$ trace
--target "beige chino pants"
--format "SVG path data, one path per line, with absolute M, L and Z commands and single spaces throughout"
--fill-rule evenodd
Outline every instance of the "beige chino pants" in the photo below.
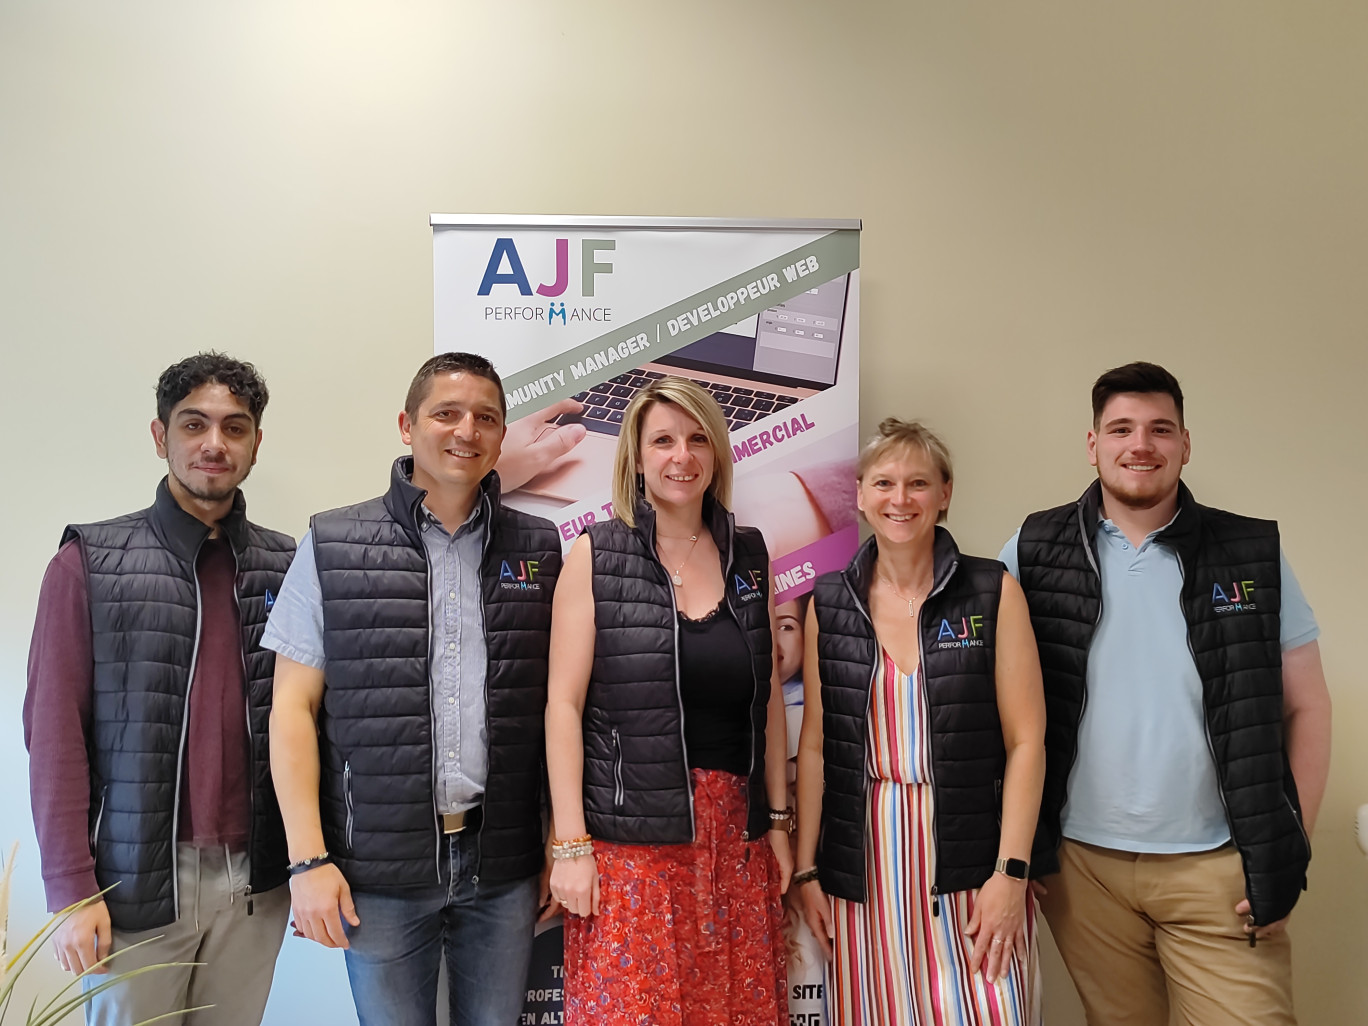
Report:
M 1290 940 L 1285 932 L 1251 945 L 1233 908 L 1245 896 L 1241 857 L 1230 844 L 1209 852 L 1164 855 L 1142 854 L 1097 847 L 1065 839 L 1060 850 L 1061 872 L 1042 881 L 1049 890 L 1041 904 L 1054 938 L 1082 1000 L 1090 1026 L 1168 1026 L 1172 1022 L 1197 1026 L 1293 1026 Z
M 157 938 L 109 963 L 113 975 L 144 966 L 172 962 L 200 962 L 204 965 L 158 968 L 119 983 L 95 996 L 87 1007 L 87 1026 L 127 1026 L 164 1013 L 211 1004 L 212 1008 L 163 1020 L 176 1026 L 255 1026 L 261 1022 L 272 982 L 275 962 L 283 940 L 291 907 L 288 885 L 253 896 L 253 915 L 247 915 L 248 855 L 227 853 L 222 849 L 199 849 L 183 843 L 177 846 L 180 918 L 169 926 L 138 932 L 113 931 L 112 951 L 119 952 L 140 941 Z M 107 975 L 85 977 L 86 989 L 108 979 Z

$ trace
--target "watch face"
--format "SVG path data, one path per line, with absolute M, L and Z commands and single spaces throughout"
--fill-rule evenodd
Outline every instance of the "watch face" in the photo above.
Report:
M 1016 879 L 1026 879 L 1029 872 L 1029 864 L 1023 860 L 1017 859 L 999 859 L 996 868 L 1000 872 L 1009 877 Z

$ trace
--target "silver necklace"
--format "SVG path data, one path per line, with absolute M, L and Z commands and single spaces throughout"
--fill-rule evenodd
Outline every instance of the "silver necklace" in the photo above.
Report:
M 690 545 L 683 560 L 680 563 L 671 576 L 671 581 L 676 588 L 680 588 L 683 586 L 682 571 L 683 566 L 687 563 L 698 541 L 699 536 L 696 534 L 690 536 Z M 659 542 L 663 537 L 657 541 L 657 549 L 661 548 Z
M 915 617 L 916 594 L 911 599 L 902 594 L 900 590 L 894 584 L 890 577 L 880 569 L 877 574 L 893 592 L 899 598 L 907 602 L 908 606 L 908 617 Z

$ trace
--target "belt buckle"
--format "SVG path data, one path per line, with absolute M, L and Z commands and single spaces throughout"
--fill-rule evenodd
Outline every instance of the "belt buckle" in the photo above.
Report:
M 442 814 L 442 827 L 444 835 L 456 834 L 465 830 L 467 826 L 467 818 L 473 810 L 464 810 L 460 812 Z

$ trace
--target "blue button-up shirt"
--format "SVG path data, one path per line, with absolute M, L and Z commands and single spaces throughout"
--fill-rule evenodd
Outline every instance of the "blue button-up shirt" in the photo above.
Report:
M 479 503 L 453 535 L 427 509 L 420 527 L 429 566 L 429 676 L 432 708 L 435 800 L 438 813 L 458 812 L 480 803 L 487 778 L 486 681 L 487 659 L 480 585 L 480 571 L 488 519 Z M 322 595 L 310 531 L 302 540 L 273 607 L 261 645 L 299 663 L 326 671 L 323 641 Z

